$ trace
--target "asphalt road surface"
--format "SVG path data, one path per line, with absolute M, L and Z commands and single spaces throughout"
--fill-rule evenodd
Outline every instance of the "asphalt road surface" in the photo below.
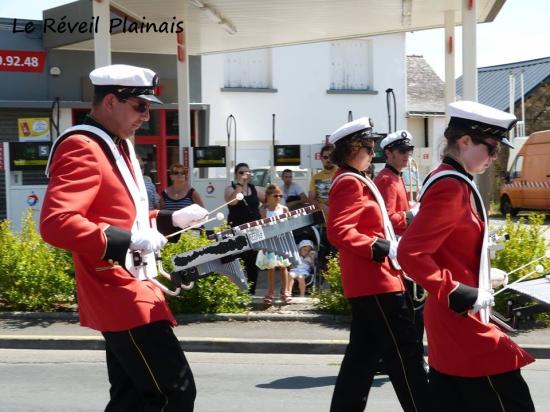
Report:
M 311 355 L 188 353 L 188 357 L 194 372 L 198 390 L 195 412 L 245 412 L 249 411 L 276 412 L 315 412 L 328 410 L 334 383 L 341 359 L 338 355 Z M 102 411 L 107 401 L 108 389 L 103 351 L 0 350 L 0 412 L 69 412 Z M 529 385 L 538 411 L 550 411 L 550 392 L 547 387 L 550 380 L 550 360 L 539 360 L 525 369 L 523 373 Z M 387 377 L 376 377 L 369 397 L 367 411 L 392 412 L 401 410 Z

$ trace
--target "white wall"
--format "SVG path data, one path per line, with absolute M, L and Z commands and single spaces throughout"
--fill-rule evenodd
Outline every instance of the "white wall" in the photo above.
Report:
M 397 110 L 397 128 L 405 128 L 406 75 L 405 36 L 403 33 L 372 37 L 373 77 L 373 89 L 378 91 L 378 95 L 358 94 L 327 94 L 330 84 L 330 52 L 329 43 L 319 43 L 272 48 L 272 88 L 277 89 L 277 93 L 243 92 L 224 92 L 220 90 L 224 85 L 224 54 L 202 56 L 202 90 L 203 102 L 210 104 L 210 143 L 227 144 L 226 117 L 232 113 L 237 119 L 237 137 L 242 148 L 246 141 L 263 141 L 270 146 L 272 138 L 272 113 L 276 114 L 275 134 L 277 143 L 286 144 L 309 144 L 323 142 L 326 136 L 347 121 L 349 109 L 353 112 L 354 119 L 365 115 L 374 119 L 376 131 L 387 132 L 386 88 L 393 88 L 396 96 Z M 250 158 L 251 167 L 259 166 Z
M 446 127 L 446 121 L 445 116 L 432 116 L 428 118 L 428 149 L 422 150 L 425 146 L 424 136 L 425 132 L 424 117 L 411 117 L 407 118 L 407 129 L 413 136 L 413 141 L 415 146 L 415 150 L 413 156 L 419 166 L 420 175 L 423 177 L 431 170 L 439 165 L 441 161 L 441 152 L 444 141 L 443 133 Z M 427 153 L 429 156 L 429 164 L 421 158 Z

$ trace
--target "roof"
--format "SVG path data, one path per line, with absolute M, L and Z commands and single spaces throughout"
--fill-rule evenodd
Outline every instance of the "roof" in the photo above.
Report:
M 116 15 L 128 17 L 129 21 L 135 20 L 138 24 L 137 32 L 130 30 L 131 22 L 126 33 L 113 34 L 111 41 L 112 51 L 170 54 L 176 54 L 175 23 L 185 22 L 185 47 L 190 55 L 224 52 L 378 35 L 443 27 L 445 11 L 454 11 L 455 25 L 461 25 L 461 12 L 464 1 L 458 0 L 284 0 L 110 0 L 111 11 Z M 505 3 L 505 0 L 476 0 L 477 23 L 492 22 Z M 66 48 L 93 50 L 93 39 L 84 40 L 74 34 L 62 33 Z M 44 16 L 55 15 L 58 21 L 64 16 L 81 16 L 90 14 L 77 14 L 75 2 L 44 11 Z M 156 23 L 157 33 L 154 29 L 142 31 L 142 23 Z M 79 0 L 80 4 L 89 10 L 92 3 L 88 0 Z M 44 36 L 45 40 L 55 34 L 49 31 Z
M 422 56 L 416 55 L 407 56 L 407 113 L 410 115 L 430 115 L 439 114 L 443 115 L 445 111 L 444 83 Z
M 537 59 L 486 67 L 478 68 L 478 101 L 482 103 L 504 111 L 508 111 L 510 105 L 509 100 L 510 93 L 509 78 L 510 74 L 515 74 L 515 104 L 521 100 L 521 92 L 520 75 L 523 71 L 524 77 L 524 92 L 526 96 L 550 76 L 550 57 L 546 57 Z M 462 95 L 463 81 L 463 76 L 458 78 L 456 83 L 457 95 Z

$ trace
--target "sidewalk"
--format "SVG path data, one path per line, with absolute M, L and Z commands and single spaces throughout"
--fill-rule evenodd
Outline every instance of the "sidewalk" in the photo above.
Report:
M 185 351 L 196 352 L 270 353 L 305 354 L 343 354 L 347 345 L 349 332 L 347 318 L 328 315 L 321 315 L 314 312 L 309 298 L 305 298 L 303 303 L 252 311 L 242 314 L 198 315 L 183 315 L 178 317 L 178 325 L 174 330 Z M 77 313 L 34 313 L 0 312 L 0 348 L 21 349 L 63 349 L 67 350 L 88 349 L 103 349 L 103 338 L 99 333 L 87 328 L 79 327 Z M 550 329 L 537 329 L 521 333 L 511 338 L 536 357 L 550 359 Z
M 349 318 L 342 316 L 320 314 L 316 312 L 311 298 L 293 298 L 293 304 L 284 305 L 276 298 L 272 307 L 266 307 L 261 300 L 265 293 L 265 275 L 260 274 L 260 282 L 249 312 L 241 314 L 191 315 L 179 315 L 175 332 L 184 350 L 191 352 L 275 353 L 298 354 L 344 354 L 349 336 Z M 46 313 L 0 312 L 0 348 L 21 349 L 56 349 L 67 350 L 90 349 L 104 349 L 101 333 L 79 326 L 77 313 Z M 550 359 L 550 328 L 524 331 L 511 338 L 536 357 L 543 359 Z

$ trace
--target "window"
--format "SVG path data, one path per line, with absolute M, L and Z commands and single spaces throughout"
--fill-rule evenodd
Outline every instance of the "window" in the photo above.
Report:
M 523 156 L 517 156 L 510 171 L 510 179 L 514 179 L 522 177 L 521 176 L 521 174 L 523 162 Z
M 225 71 L 224 90 L 237 88 L 241 89 L 245 88 L 254 89 L 265 89 L 272 90 L 271 69 L 271 49 L 260 49 L 256 50 L 229 53 L 225 55 Z
M 360 39 L 362 40 L 354 40 L 336 41 L 330 43 L 330 55 L 331 63 L 330 86 L 329 92 L 334 91 L 363 92 L 372 91 L 372 46 L 370 40 Z

